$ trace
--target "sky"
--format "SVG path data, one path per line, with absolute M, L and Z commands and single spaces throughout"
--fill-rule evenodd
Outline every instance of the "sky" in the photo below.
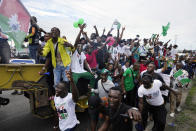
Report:
M 20 0 L 24 5 L 32 16 L 36 16 L 38 20 L 38 25 L 45 30 L 49 32 L 52 27 L 58 27 L 61 32 L 61 36 L 65 35 L 70 42 L 74 43 L 75 40 L 80 29 L 73 27 L 73 23 L 77 21 L 79 18 L 83 18 L 87 26 L 85 30 L 88 33 L 89 37 L 91 33 L 95 32 L 93 26 L 96 25 L 100 34 L 102 34 L 103 29 L 105 28 L 107 33 L 115 19 L 117 19 L 125 29 L 123 39 L 135 38 L 138 33 L 140 35 L 141 39 L 146 38 L 150 38 L 154 34 L 161 34 L 162 30 L 162 25 L 167 25 L 168 22 L 170 22 L 170 28 L 166 37 L 161 36 L 159 39 L 165 42 L 171 39 L 171 44 L 178 44 L 180 49 L 196 49 L 196 7 L 196 0 Z M 116 33 L 116 29 L 113 32 L 114 36 Z

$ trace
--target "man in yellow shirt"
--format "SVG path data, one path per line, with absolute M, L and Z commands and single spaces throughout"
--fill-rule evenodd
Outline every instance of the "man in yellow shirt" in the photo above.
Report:
M 48 40 L 46 44 L 43 49 L 43 53 L 42 51 L 43 56 L 46 56 L 50 51 L 51 53 L 52 63 L 54 70 L 53 68 L 54 78 L 54 86 L 56 86 L 60 81 L 62 76 L 63 80 L 64 81 L 68 81 L 68 77 L 67 79 L 65 71 L 69 71 L 70 67 L 71 60 L 70 56 L 70 52 L 74 49 L 74 46 L 71 44 L 67 42 L 68 41 L 60 37 L 60 31 L 57 27 L 53 27 L 51 30 L 51 34 L 52 38 Z

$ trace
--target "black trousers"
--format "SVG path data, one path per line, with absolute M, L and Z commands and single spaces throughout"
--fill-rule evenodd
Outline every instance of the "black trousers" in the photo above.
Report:
M 127 91 L 126 94 L 125 103 L 130 106 L 133 107 L 137 106 L 136 105 L 136 92 L 133 88 L 131 91 Z
M 160 106 L 154 106 L 150 105 L 146 102 L 144 102 L 142 114 L 142 121 L 144 128 L 145 129 L 147 125 L 148 113 L 151 113 L 153 115 L 154 125 L 152 129 L 152 131 L 164 131 L 166 122 L 166 118 L 167 112 L 164 104 Z
M 0 40 L 0 55 L 1 59 L 0 60 L 0 64 L 8 64 L 10 59 L 11 55 L 10 47 L 7 41 L 8 40 Z

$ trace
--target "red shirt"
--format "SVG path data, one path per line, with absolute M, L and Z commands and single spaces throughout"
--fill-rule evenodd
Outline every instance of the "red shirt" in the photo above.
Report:
M 148 66 L 143 65 L 145 64 L 140 64 L 140 73 L 148 68 L 146 67 Z
M 96 56 L 98 52 L 98 50 L 94 50 L 91 54 L 90 56 L 90 54 L 86 54 L 86 59 L 91 69 L 95 69 L 97 66 Z

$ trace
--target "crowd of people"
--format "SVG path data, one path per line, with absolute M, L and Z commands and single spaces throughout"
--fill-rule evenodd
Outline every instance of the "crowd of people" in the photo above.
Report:
M 89 38 L 85 30 L 86 24 L 79 25 L 79 31 L 74 44 L 69 43 L 66 37 L 61 35 L 59 28 L 53 27 L 50 32 L 46 32 L 38 26 L 36 17 L 31 17 L 31 26 L 26 41 L 28 40 L 29 44 L 30 57 L 38 63 L 44 63 L 44 66 L 40 72 L 42 75 L 46 70 L 51 73 L 48 77 L 49 93 L 51 99 L 53 95 L 58 119 L 55 123 L 54 129 L 58 128 L 63 131 L 73 131 L 79 123 L 76 116 L 75 111 L 76 103 L 82 91 L 88 96 L 88 108 L 91 131 L 99 130 L 100 131 L 105 131 L 109 130 L 114 131 L 127 130 L 132 130 L 133 126 L 132 120 L 138 121 L 138 124 L 134 127 L 138 130 L 144 130 L 147 125 L 148 118 L 152 118 L 154 122 L 153 131 L 164 131 L 165 128 L 167 111 L 165 107 L 165 103 L 170 103 L 170 117 L 175 117 L 175 110 L 181 111 L 181 100 L 183 89 L 188 88 L 190 82 L 182 83 L 182 78 L 193 79 L 195 70 L 195 64 L 193 61 L 195 54 L 190 54 L 183 56 L 178 56 L 178 45 L 169 44 L 170 40 L 165 43 L 159 40 L 161 36 L 157 34 L 149 38 L 141 39 L 138 34 L 135 38 L 123 39 L 123 35 L 126 28 L 117 29 L 117 36 L 112 35 L 113 28 L 105 35 L 105 28 L 100 35 L 96 26 L 94 26 L 95 32 L 91 34 Z M 85 90 L 80 88 L 77 84 L 80 79 L 85 79 L 88 84 Z M 40 31 L 45 33 L 40 45 Z M 101 125 L 97 124 L 100 119 L 104 120 Z

